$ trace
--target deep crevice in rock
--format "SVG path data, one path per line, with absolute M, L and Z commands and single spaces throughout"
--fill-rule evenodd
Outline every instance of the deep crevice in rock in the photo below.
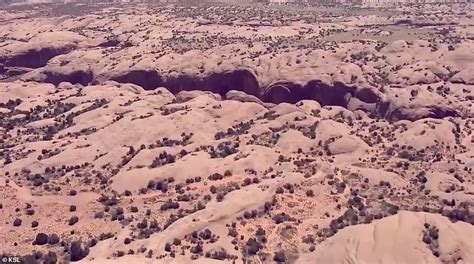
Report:
M 62 47 L 46 47 L 38 49 L 31 49 L 23 53 L 15 54 L 14 56 L 3 58 L 5 67 L 19 67 L 34 68 L 38 68 L 46 66 L 47 62 L 52 58 L 59 55 L 69 53 L 73 48 L 69 46 L 64 46 Z
M 251 69 L 238 69 L 212 73 L 207 75 L 191 75 L 171 73 L 165 76 L 161 76 L 158 71 L 151 69 L 147 70 L 143 69 L 141 70 L 132 70 L 120 75 L 115 76 L 109 79 L 122 83 L 130 83 L 138 85 L 147 90 L 151 90 L 160 87 L 164 87 L 174 94 L 184 91 L 188 91 L 195 90 L 212 92 L 220 95 L 225 99 L 228 92 L 232 90 L 243 92 L 248 95 L 254 96 L 264 102 L 275 103 L 295 103 L 301 100 L 314 100 L 319 102 L 322 106 L 329 105 L 340 106 L 348 109 L 348 101 L 353 97 L 357 98 L 364 103 L 373 105 L 372 109 L 377 109 L 376 104 L 380 103 L 381 99 L 377 93 L 368 88 L 364 88 L 360 89 L 355 86 L 349 86 L 340 82 L 336 82 L 333 84 L 328 84 L 320 80 L 312 80 L 303 85 L 298 83 L 286 80 L 281 80 L 263 87 L 259 83 L 257 76 Z M 364 109 L 370 112 L 371 109 Z
M 213 73 L 203 79 L 203 87 L 205 90 L 220 94 L 220 95 L 224 96 L 228 91 L 233 90 L 241 91 L 253 96 L 260 97 L 261 90 L 259 85 L 257 79 L 253 73 L 248 70 L 242 69 L 237 69 L 239 70 L 227 71 L 220 73 Z
M 347 86 L 339 82 L 337 82 L 332 86 L 324 83 L 320 81 L 316 80 L 317 81 L 310 81 L 304 88 L 305 94 L 307 97 L 307 99 L 316 100 L 322 105 L 334 105 L 343 107 L 347 108 L 348 99 L 353 96 L 357 88 L 352 86 Z M 359 98 L 363 101 L 363 99 Z
M 329 105 L 362 110 L 379 117 L 391 120 L 415 120 L 428 117 L 435 118 L 443 118 L 449 116 L 458 116 L 457 110 L 433 106 L 424 108 L 420 111 L 403 108 L 397 108 L 391 109 L 391 103 L 383 100 L 377 92 L 368 88 L 361 88 L 344 84 L 340 82 L 329 84 L 319 80 L 312 80 L 303 85 L 295 82 L 284 80 L 278 81 L 264 87 L 260 86 L 256 74 L 248 69 L 239 69 L 213 73 L 202 76 L 198 75 L 174 74 L 163 76 L 155 69 L 134 69 L 124 73 L 111 76 L 102 76 L 96 79 L 91 71 L 75 70 L 68 73 L 42 72 L 47 76 L 42 81 L 56 85 L 62 82 L 79 83 L 83 85 L 111 80 L 121 83 L 130 83 L 140 86 L 146 90 L 152 90 L 162 86 L 175 95 L 181 91 L 190 91 L 195 90 L 212 92 L 220 95 L 225 99 L 228 92 L 232 90 L 239 91 L 257 98 L 264 102 L 279 104 L 280 103 L 295 103 L 301 100 L 315 100 L 322 106 Z M 349 107 L 349 101 L 356 98 L 360 103 L 354 108 Z
M 459 117 L 460 115 L 457 110 L 442 106 L 429 105 L 431 106 L 416 108 L 407 108 L 401 107 L 395 109 L 384 116 L 387 119 L 392 121 L 405 120 L 415 121 L 420 119 L 427 118 L 441 119 L 445 117 Z
M 77 70 L 73 70 L 72 72 L 66 73 L 55 72 L 45 71 L 42 73 L 46 76 L 44 81 L 52 84 L 57 85 L 62 82 L 68 82 L 74 84 L 88 85 L 89 84 L 93 81 L 93 76 L 94 78 L 92 71 Z
M 112 80 L 121 83 L 131 83 L 140 86 L 146 90 L 152 90 L 164 85 L 163 84 L 163 80 L 159 72 L 153 69 L 147 70 L 132 70 L 125 73 L 125 74 L 112 77 Z
M 298 88 L 298 85 L 292 85 L 292 83 L 288 82 L 278 82 L 268 86 L 264 91 L 264 93 L 262 97 L 262 101 L 269 102 L 277 104 L 285 102 L 290 103 L 295 102 L 294 95 L 291 90 L 295 91 L 296 89 L 301 89 L 300 87 Z

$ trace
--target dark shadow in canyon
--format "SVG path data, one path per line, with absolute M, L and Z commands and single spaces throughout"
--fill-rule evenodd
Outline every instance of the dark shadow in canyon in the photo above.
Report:
M 253 96 L 260 97 L 261 90 L 257 79 L 254 73 L 249 70 L 245 69 L 237 69 L 235 70 L 222 72 L 220 73 L 213 73 L 203 78 L 203 86 L 204 90 L 209 91 L 220 94 L 224 98 L 228 91 L 233 90 L 241 91 Z
M 45 77 L 44 81 L 52 84 L 57 85 L 62 82 L 68 82 L 72 84 L 78 84 L 85 85 L 83 86 L 90 84 L 93 80 L 93 76 L 94 78 L 93 72 L 89 70 L 73 70 L 72 72 L 66 73 L 57 72 L 49 71 L 45 71 L 42 73 L 46 76 Z
M 350 97 L 347 95 L 354 96 L 357 88 L 353 86 L 348 86 L 342 83 L 337 82 L 332 85 L 327 84 L 322 82 L 318 80 L 312 80 L 307 83 L 304 88 L 304 98 L 318 101 L 322 106 L 329 105 L 341 106 L 342 107 L 347 108 L 348 100 Z M 365 101 L 360 98 L 362 101 Z
M 111 78 L 111 80 L 121 83 L 131 83 L 140 86 L 146 90 L 152 90 L 164 85 L 163 84 L 163 80 L 160 74 L 157 70 L 153 69 L 149 69 L 145 70 L 133 70 L 129 71 L 124 74 L 116 76 Z
M 73 50 L 72 46 L 64 46 L 60 47 L 47 47 L 36 49 L 31 49 L 25 52 L 16 54 L 12 56 L 3 58 L 4 64 L 7 67 L 17 67 L 34 68 L 38 68 L 46 66 L 47 62 L 52 58 L 59 55 L 68 53 Z
M 162 86 L 175 95 L 181 91 L 189 91 L 193 90 L 208 91 L 219 94 L 226 100 L 226 93 L 232 90 L 240 91 L 258 98 L 262 101 L 276 104 L 283 103 L 295 103 L 301 100 L 315 100 L 322 106 L 332 105 L 348 108 L 349 99 L 356 98 L 363 104 L 357 108 L 382 118 L 393 119 L 410 119 L 410 116 L 405 116 L 404 111 L 397 111 L 397 109 L 390 109 L 391 103 L 383 100 L 377 91 L 367 88 L 361 88 L 338 82 L 331 84 L 316 79 L 308 82 L 304 85 L 286 80 L 277 81 L 265 87 L 261 87 L 258 81 L 258 76 L 249 69 L 240 69 L 211 73 L 207 75 L 197 75 L 175 74 L 171 73 L 164 77 L 155 69 L 132 69 L 121 74 L 105 75 L 95 78 L 91 71 L 75 70 L 65 73 L 42 71 L 46 76 L 42 81 L 57 85 L 61 82 L 79 83 L 83 85 L 100 83 L 108 80 L 112 80 L 121 83 L 130 83 L 140 86 L 146 90 L 152 90 Z M 424 115 L 417 116 L 417 119 L 428 117 L 439 118 L 458 115 L 457 111 L 447 108 L 433 107 L 428 108 Z M 367 107 L 363 105 L 371 105 L 374 107 Z

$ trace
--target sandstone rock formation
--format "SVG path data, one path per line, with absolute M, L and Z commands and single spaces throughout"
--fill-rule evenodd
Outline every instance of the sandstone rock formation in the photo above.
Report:
M 474 187 L 473 89 L 474 45 L 471 4 L 402 6 L 387 8 L 355 8 L 339 7 L 208 4 L 190 5 L 122 4 L 77 4 L 72 3 L 8 9 L 0 12 L 0 256 L 20 256 L 25 263 L 405 263 L 473 263 Z

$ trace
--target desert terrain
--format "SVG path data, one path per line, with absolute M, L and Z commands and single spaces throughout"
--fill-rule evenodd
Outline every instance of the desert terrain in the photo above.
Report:
M 23 263 L 350 263 L 362 264 L 474 263 L 474 15 L 472 3 L 456 3 L 368 5 L 287 5 L 210 3 L 182 4 L 56 4 L 3 6 L 0 12 L 0 256 L 19 256 Z

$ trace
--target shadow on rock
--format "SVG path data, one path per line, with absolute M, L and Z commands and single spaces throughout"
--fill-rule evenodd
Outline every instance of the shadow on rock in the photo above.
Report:
M 111 80 L 121 83 L 131 83 L 140 86 L 146 90 L 152 90 L 157 88 L 163 86 L 163 80 L 161 76 L 157 70 L 153 69 L 136 69 L 124 73 L 124 74 L 116 76 L 111 78 Z
M 5 58 L 5 66 L 12 67 L 17 67 L 38 68 L 46 66 L 47 62 L 52 58 L 59 55 L 69 53 L 74 48 L 71 46 L 63 46 L 61 47 L 47 47 L 36 49 L 31 49 L 23 53 L 15 54 L 9 57 Z
M 246 69 L 237 69 L 235 70 L 222 72 L 220 73 L 213 73 L 207 76 L 203 80 L 203 86 L 204 90 L 210 91 L 224 96 L 231 90 L 241 91 L 247 94 L 255 96 L 260 97 L 261 90 L 256 77 L 254 73 L 250 70 Z
M 89 84 L 93 81 L 93 75 L 92 71 L 88 70 L 73 70 L 70 72 L 65 73 L 67 72 L 61 73 L 63 72 L 58 72 L 44 71 L 45 78 L 44 82 L 50 83 L 56 85 L 57 85 L 62 82 L 68 82 L 72 84 L 80 84 L 85 86 Z

